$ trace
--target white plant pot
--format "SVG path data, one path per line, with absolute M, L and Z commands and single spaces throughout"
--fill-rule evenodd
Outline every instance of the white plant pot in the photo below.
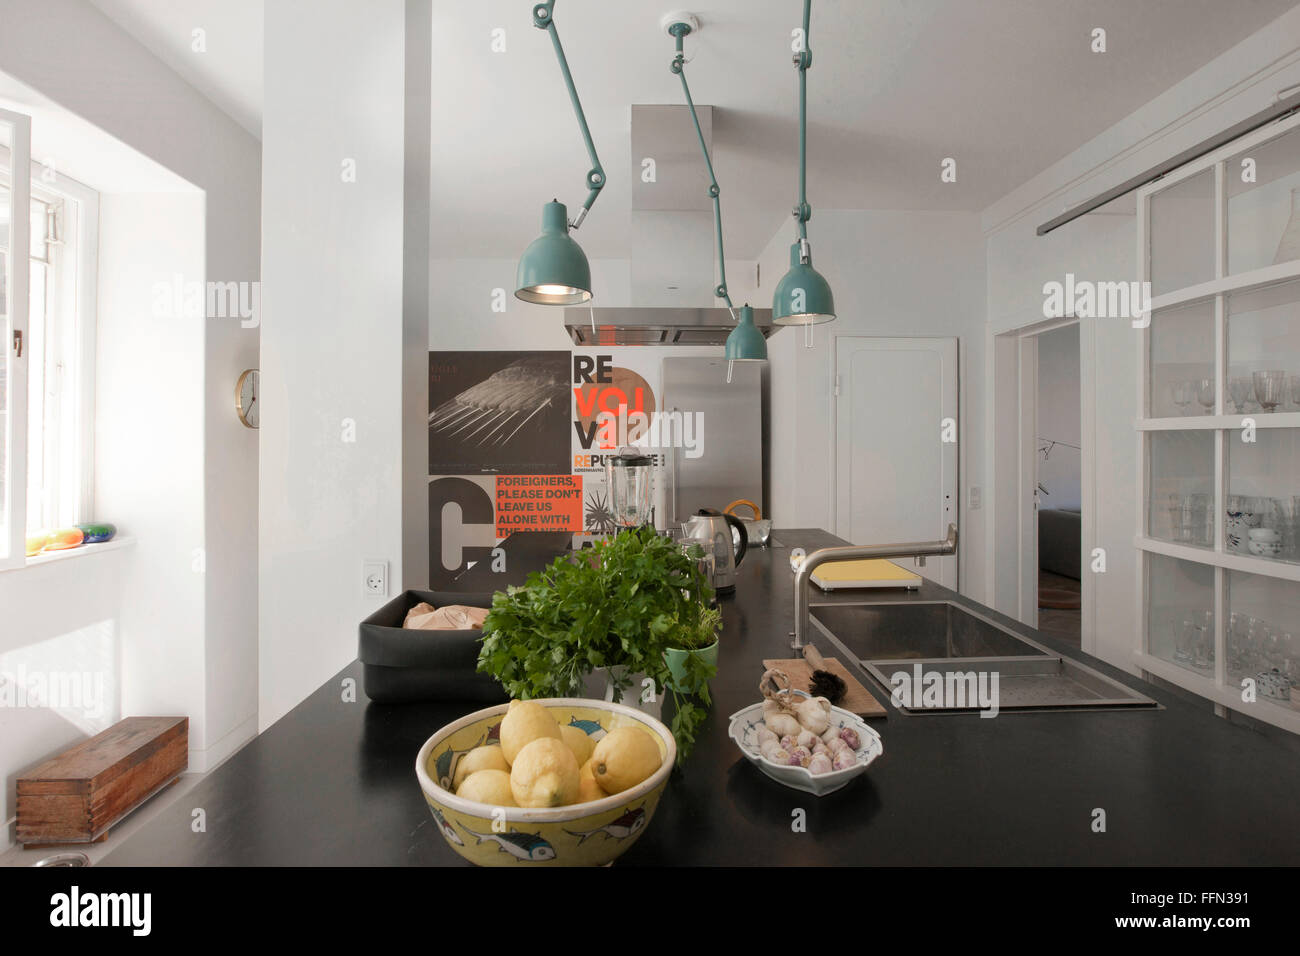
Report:
M 652 679 L 644 674 L 631 674 L 631 685 L 624 690 L 622 701 L 615 700 L 616 689 L 611 677 L 611 672 L 620 676 L 626 674 L 626 666 L 617 666 L 613 668 L 596 668 L 587 679 L 588 696 L 593 697 L 600 695 L 606 702 L 618 702 L 635 708 L 657 719 L 661 717 L 663 700 L 660 689 L 655 686 Z

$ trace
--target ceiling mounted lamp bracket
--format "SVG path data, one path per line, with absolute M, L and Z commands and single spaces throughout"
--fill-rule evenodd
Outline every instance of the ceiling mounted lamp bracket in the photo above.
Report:
M 567 223 L 569 227 L 575 229 L 579 227 L 606 183 L 606 175 L 598 158 L 586 119 L 553 18 L 554 0 L 547 0 L 534 6 L 532 19 L 535 27 L 546 31 L 550 36 L 591 163 L 591 168 L 586 175 L 587 197 L 577 217 Z
M 812 266 L 810 246 L 807 235 L 807 223 L 812 217 L 811 207 L 807 200 L 807 72 L 812 63 L 809 35 L 811 0 L 804 0 L 802 26 L 802 49 L 796 52 L 792 59 L 798 73 L 799 86 L 798 191 L 797 203 L 791 210 L 797 224 L 796 241 L 791 247 L 791 267 L 776 286 L 773 298 L 773 323 L 779 325 L 798 325 L 809 326 L 835 320 L 833 296 L 829 284 Z M 812 339 L 806 335 L 805 342 L 810 345 Z
M 685 62 L 683 44 L 684 38 L 700 29 L 700 20 L 692 14 L 684 12 L 676 12 L 666 15 L 661 21 L 668 35 L 674 38 L 677 52 L 670 64 L 670 71 L 679 77 L 686 103 L 688 107 L 709 177 L 710 183 L 707 191 L 713 205 L 716 236 L 716 248 L 720 281 L 713 291 L 716 297 L 724 300 L 734 319 L 735 311 L 729 296 L 726 280 L 720 200 L 720 190 L 684 70 Z
M 591 164 L 585 178 L 587 197 L 575 219 L 569 220 L 565 205 L 554 200 L 543 206 L 542 235 L 526 249 L 518 264 L 515 295 L 523 301 L 547 305 L 572 305 L 590 302 L 593 297 L 589 263 L 584 252 L 568 233 L 580 226 L 606 183 L 606 175 L 597 155 L 594 144 L 554 21 L 554 0 L 547 0 L 534 6 L 532 12 L 533 25 L 549 34 Z
M 713 290 L 716 297 L 724 301 L 737 324 L 727 338 L 724 355 L 728 363 L 726 381 L 731 382 L 735 362 L 765 362 L 768 357 L 765 337 L 754 324 L 752 310 L 747 304 L 741 307 L 739 318 L 730 298 L 726 280 L 720 191 L 708 147 L 704 138 L 685 72 L 684 38 L 700 30 L 700 21 L 692 13 L 676 12 L 665 16 L 661 22 L 667 34 L 674 39 L 676 53 L 670 64 L 670 71 L 679 77 L 684 97 L 690 113 L 709 177 L 708 193 L 713 205 L 716 236 L 716 254 L 720 281 Z

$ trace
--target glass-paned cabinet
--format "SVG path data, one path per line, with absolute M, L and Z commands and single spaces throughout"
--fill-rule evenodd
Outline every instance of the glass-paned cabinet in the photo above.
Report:
M 1138 194 L 1140 275 L 1151 286 L 1151 318 L 1140 337 L 1142 415 L 1138 420 L 1140 525 L 1137 538 L 1140 558 L 1141 616 L 1135 659 L 1142 669 L 1200 694 L 1215 703 L 1300 734 L 1300 115 L 1257 130 L 1143 188 Z

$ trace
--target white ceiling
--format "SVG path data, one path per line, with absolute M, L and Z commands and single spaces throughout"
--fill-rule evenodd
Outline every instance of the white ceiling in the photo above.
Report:
M 809 194 L 814 242 L 818 207 L 981 210 L 1293 6 L 1294 0 L 815 0 L 812 13 L 809 85 Z M 434 255 L 513 258 L 539 230 L 541 204 L 554 196 L 574 208 L 583 200 L 587 160 L 548 38 L 532 26 L 530 0 L 434 1 Z M 687 73 L 696 103 L 714 105 L 714 144 L 729 256 L 753 259 L 789 214 L 796 188 L 796 75 L 790 60 L 790 32 L 802 14 L 800 0 L 701 0 L 688 8 L 703 20 L 703 32 L 687 40 Z M 682 103 L 679 81 L 667 68 L 674 52 L 659 18 L 691 0 L 560 0 L 554 16 L 610 183 L 581 230 L 581 243 L 592 258 L 626 257 L 631 249 L 629 184 L 642 158 L 629 155 L 629 104 Z M 91 0 L 249 129 L 261 127 L 261 0 Z M 190 53 L 191 29 L 207 28 L 208 53 Z M 957 159 L 957 183 L 940 183 L 940 161 Z M 1107 53 L 1090 52 L 1093 28 L 1107 30 Z M 495 28 L 505 29 L 506 52 L 491 50 Z
M 808 185 L 814 243 L 818 207 L 981 210 L 1296 4 L 1288 0 L 814 0 L 810 33 Z M 513 256 L 538 232 L 541 203 L 555 195 L 572 207 L 581 201 L 587 161 L 549 41 L 531 25 L 530 3 L 487 0 L 475 4 L 435 3 L 435 195 L 443 211 L 434 246 L 447 256 Z M 799 0 L 701 0 L 690 8 L 705 25 L 687 44 L 687 73 L 696 104 L 713 104 L 715 167 L 721 189 L 728 256 L 754 258 L 789 214 L 796 193 L 796 74 L 790 59 L 790 32 L 802 14 Z M 641 160 L 629 155 L 629 103 L 682 103 L 679 80 L 667 69 L 674 50 L 658 21 L 679 3 L 611 3 L 606 0 L 561 0 L 554 16 L 610 183 L 580 232 L 588 256 L 628 255 L 629 183 Z M 957 183 L 940 183 L 940 163 L 946 156 L 957 159 Z M 1091 30 L 1106 28 L 1108 52 L 1090 52 Z M 507 53 L 491 52 L 491 29 L 507 29 Z

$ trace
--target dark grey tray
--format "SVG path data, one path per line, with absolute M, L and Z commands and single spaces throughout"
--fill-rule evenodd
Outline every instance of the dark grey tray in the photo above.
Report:
M 490 608 L 491 593 L 472 593 L 407 590 L 366 618 L 359 626 L 359 658 L 363 666 L 363 688 L 372 701 L 387 703 L 433 700 L 456 700 L 489 703 L 503 703 L 509 698 L 494 677 L 476 672 L 482 635 L 480 630 L 418 630 L 401 628 L 409 609 L 423 601 L 438 607 L 453 604 Z

